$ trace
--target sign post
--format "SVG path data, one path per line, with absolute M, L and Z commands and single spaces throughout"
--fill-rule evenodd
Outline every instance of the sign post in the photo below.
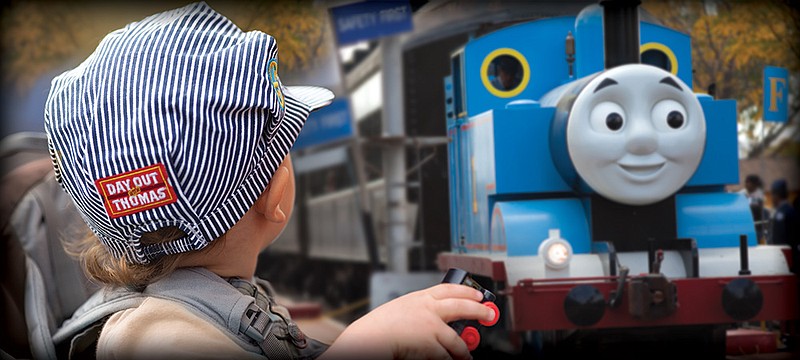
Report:
M 401 42 L 396 35 L 413 30 L 412 11 L 409 0 L 369 0 L 332 8 L 330 13 L 338 44 L 342 46 L 368 40 L 381 39 L 383 92 L 383 106 L 382 121 L 384 128 L 384 136 L 391 137 L 404 138 L 403 103 L 401 88 L 387 84 L 402 84 L 401 53 Z M 387 215 L 389 224 L 387 231 L 387 243 L 389 254 L 388 264 L 391 271 L 402 273 L 408 272 L 407 252 L 411 244 L 406 226 L 405 144 L 401 142 L 383 148 L 384 175 L 387 186 Z M 362 196 L 363 222 L 368 233 L 372 228 L 368 225 L 373 223 L 366 196 Z M 377 245 L 375 241 L 368 243 L 373 270 L 379 268 L 377 260 Z M 354 155 L 358 167 L 364 164 L 359 143 L 355 143 Z M 366 178 L 362 170 L 356 169 L 362 193 L 365 195 Z

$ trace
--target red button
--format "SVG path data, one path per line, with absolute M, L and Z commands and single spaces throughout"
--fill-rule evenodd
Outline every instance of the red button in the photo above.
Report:
M 484 305 L 490 308 L 494 311 L 495 316 L 493 320 L 490 321 L 480 320 L 479 321 L 480 324 L 486 326 L 492 326 L 496 324 L 499 320 L 500 315 L 499 308 L 492 302 L 485 302 Z
M 468 347 L 469 351 L 475 350 L 480 342 L 480 335 L 477 329 L 471 326 L 465 327 L 460 336 L 464 341 Z

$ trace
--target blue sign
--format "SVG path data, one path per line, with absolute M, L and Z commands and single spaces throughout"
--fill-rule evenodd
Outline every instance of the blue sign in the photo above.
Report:
M 377 38 L 412 30 L 412 11 L 408 0 L 401 1 L 365 1 L 332 8 L 331 13 L 334 27 L 339 45 L 344 45 Z
M 293 150 L 296 150 L 330 143 L 349 138 L 353 136 L 353 130 L 351 118 L 349 111 L 348 101 L 343 99 L 337 99 L 327 106 L 313 113 L 309 116 L 294 145 Z
M 788 119 L 788 94 L 789 90 L 788 75 L 788 70 L 780 67 L 768 66 L 764 68 L 763 85 L 763 121 L 786 122 Z

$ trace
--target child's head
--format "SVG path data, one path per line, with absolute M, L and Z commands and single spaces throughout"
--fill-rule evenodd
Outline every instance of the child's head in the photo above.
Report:
M 105 248 L 93 250 L 97 257 L 108 255 L 101 268 L 114 261 L 121 268 L 140 269 L 168 268 L 173 255 L 202 250 L 231 229 L 259 199 L 291 148 L 309 112 L 330 102 L 334 95 L 325 89 L 283 87 L 277 73 L 278 57 L 276 39 L 259 31 L 243 32 L 226 18 L 202 2 L 146 18 L 107 35 L 92 55 L 80 65 L 54 79 L 45 109 L 45 124 L 57 178 L 73 199 L 83 218 Z

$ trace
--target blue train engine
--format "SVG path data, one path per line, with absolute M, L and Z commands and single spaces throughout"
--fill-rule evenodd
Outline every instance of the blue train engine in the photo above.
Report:
M 690 36 L 639 18 L 638 8 L 613 2 L 588 7 L 576 16 L 544 19 L 511 26 L 470 41 L 452 56 L 451 73 L 445 80 L 450 175 L 452 252 L 439 255 L 440 268 L 460 267 L 472 273 L 500 298 L 502 323 L 512 346 L 533 346 L 541 349 L 580 333 L 603 333 L 605 339 L 636 336 L 705 337 L 701 342 L 724 346 L 724 328 L 741 321 L 798 319 L 796 277 L 790 270 L 788 247 L 758 245 L 749 206 L 743 195 L 725 192 L 724 185 L 739 183 L 735 100 L 719 100 L 693 91 Z

